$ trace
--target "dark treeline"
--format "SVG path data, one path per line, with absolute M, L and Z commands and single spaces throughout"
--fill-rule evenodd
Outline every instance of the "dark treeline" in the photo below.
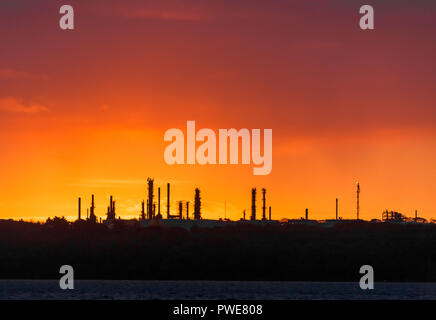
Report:
M 163 228 L 155 227 L 143 228 L 118 225 L 110 231 L 104 225 L 79 222 L 68 224 L 60 218 L 43 224 L 8 221 L 0 221 L 0 277 L 12 279 L 29 278 L 39 279 L 60 277 L 59 268 L 63 264 L 73 265 L 76 279 L 217 280 L 279 280 L 302 281 L 358 281 L 360 265 L 368 264 L 374 267 L 376 281 L 436 281 L 436 226 L 431 224 L 342 223 L 330 228 L 299 225 L 277 226 L 265 226 L 241 225 L 210 229 L 193 228 L 191 232 L 181 228 Z

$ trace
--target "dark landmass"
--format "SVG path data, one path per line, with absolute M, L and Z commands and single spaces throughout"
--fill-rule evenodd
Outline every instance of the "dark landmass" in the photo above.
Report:
M 181 228 L 139 227 L 118 225 L 111 231 L 103 225 L 81 222 L 69 224 L 59 218 L 42 224 L 12 221 L 0 221 L 0 279 L 60 279 L 59 267 L 66 264 L 73 266 L 76 279 L 133 279 L 156 280 L 277 280 L 300 281 L 358 281 L 360 266 L 368 264 L 373 266 L 376 281 L 436 281 L 436 224 L 402 224 L 390 223 L 344 222 L 330 228 L 302 225 L 268 226 L 241 225 L 210 229 L 193 227 L 192 232 Z

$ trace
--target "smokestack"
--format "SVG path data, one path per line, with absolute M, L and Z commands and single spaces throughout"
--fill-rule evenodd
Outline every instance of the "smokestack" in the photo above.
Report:
M 149 178 L 147 179 L 148 185 L 148 207 L 149 219 L 152 219 L 154 214 L 153 207 L 153 179 Z
M 114 209 L 113 211 L 113 197 L 111 194 L 110 199 L 110 213 L 113 213 Z
M 251 219 L 252 221 L 256 220 L 256 188 L 252 188 L 252 210 Z
M 182 216 L 183 205 L 182 201 L 180 201 L 178 202 L 179 208 L 179 219 L 180 219 L 184 218 Z
M 308 208 L 306 208 L 305 211 L 305 219 L 308 220 Z
M 360 191 L 360 185 L 358 181 L 357 183 L 357 209 L 356 207 L 357 211 L 356 209 L 357 216 L 357 220 L 359 220 L 359 215 L 360 207 L 359 203 Z
M 92 193 L 92 198 L 90 210 L 89 215 L 89 220 L 93 222 L 97 222 L 97 220 L 95 214 L 95 205 L 94 196 Z
M 243 220 L 246 220 L 246 212 L 247 211 L 243 210 Z
M 189 220 L 189 201 L 187 201 L 186 204 L 186 219 Z
M 78 201 L 78 220 L 81 220 L 81 199 L 79 196 Z
M 417 221 L 418 216 L 417 211 L 416 209 L 415 211 L 415 220 Z
M 141 211 L 141 220 L 145 220 L 145 203 L 146 202 L 142 201 L 141 206 L 142 206 Z
M 160 198 L 161 191 L 160 186 L 158 189 L 158 215 L 159 215 L 161 214 L 160 209 L 161 199 L 160 201 L 161 197 Z
M 338 220 L 338 198 L 336 198 L 336 220 Z
M 167 219 L 171 218 L 170 217 L 170 183 L 167 183 Z
M 82 198 L 81 200 L 79 196 L 79 221 L 81 217 L 80 216 L 82 208 Z
M 195 189 L 194 207 L 194 219 L 196 220 L 200 220 L 201 218 L 201 200 L 199 187 Z
M 94 198 L 94 194 L 92 194 L 92 198 L 90 212 L 90 216 L 91 218 L 94 214 L 95 205 Z
M 263 199 L 263 205 L 262 209 L 263 211 L 263 215 L 262 220 L 266 220 L 266 197 L 265 199 L 266 189 L 264 188 L 262 189 Z
M 271 221 L 272 220 L 271 217 L 271 206 L 269 206 L 269 220 Z

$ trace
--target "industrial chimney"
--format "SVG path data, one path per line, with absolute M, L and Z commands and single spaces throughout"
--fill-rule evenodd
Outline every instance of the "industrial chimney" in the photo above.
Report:
M 94 213 L 95 205 L 94 198 L 94 194 L 92 194 L 92 198 L 90 211 L 90 215 L 93 215 Z
M 161 190 L 159 186 L 158 191 L 158 214 L 160 217 L 161 212 L 160 212 L 161 196 L 160 197 L 161 193 L 160 190 Z
M 92 193 L 92 198 L 90 210 L 89 219 L 92 222 L 97 222 L 97 219 L 95 215 L 95 207 L 94 196 Z
M 150 213 L 149 208 L 150 210 L 149 201 L 147 198 L 147 204 L 146 209 L 147 207 L 146 212 L 147 220 L 150 220 Z
M 263 215 L 262 220 L 266 220 L 266 197 L 265 199 L 266 189 L 264 188 L 262 189 L 263 199 L 263 208 L 262 206 Z
M 194 219 L 196 220 L 200 220 L 201 218 L 201 200 L 199 187 L 195 189 L 194 207 Z
M 81 220 L 81 199 L 79 196 L 78 201 L 78 220 Z
M 256 188 L 252 188 L 252 205 L 251 209 L 252 209 L 251 219 L 252 221 L 256 220 Z
M 145 204 L 144 199 L 141 204 L 141 220 L 145 220 Z
M 179 208 L 179 219 L 182 220 L 183 216 L 182 217 L 183 203 L 184 202 L 180 201 L 178 202 Z
M 305 219 L 308 220 L 308 208 L 306 208 L 305 211 Z
M 147 179 L 148 185 L 148 215 L 149 215 L 148 219 L 151 220 L 153 217 L 153 181 L 154 183 L 153 179 L 149 178 Z
M 115 220 L 115 202 L 113 201 L 113 197 L 111 194 L 110 199 L 110 204 L 108 208 L 107 216 L 107 220 Z
M 272 220 L 271 215 L 271 206 L 269 206 L 269 220 L 271 221 Z
M 360 208 L 359 204 L 360 190 L 360 185 L 358 181 L 357 183 L 357 209 L 356 207 L 357 211 L 356 209 L 357 216 L 357 220 L 359 220 L 359 214 Z
M 338 198 L 336 198 L 336 220 L 338 220 Z
M 110 199 L 110 211 L 112 214 L 113 210 L 113 197 L 111 194 Z
M 167 183 L 167 219 L 170 219 L 170 183 Z

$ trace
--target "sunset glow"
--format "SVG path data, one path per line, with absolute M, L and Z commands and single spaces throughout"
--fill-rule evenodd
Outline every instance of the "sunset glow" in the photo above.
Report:
M 202 191 L 203 218 L 225 218 L 236 220 L 242 218 L 242 211 L 250 209 L 251 187 L 267 188 L 267 205 L 271 205 L 273 219 L 302 217 L 307 207 L 312 219 L 335 219 L 335 199 L 339 197 L 339 216 L 352 219 L 356 214 L 356 181 L 360 184 L 360 219 L 380 219 L 383 209 L 396 210 L 412 217 L 416 209 L 422 218 L 436 218 L 435 190 L 432 184 L 436 177 L 436 64 L 435 57 L 436 3 L 423 2 L 412 7 L 405 2 L 378 5 L 376 28 L 373 32 L 363 32 L 358 27 L 359 1 L 251 1 L 212 0 L 208 1 L 130 1 L 128 6 L 119 1 L 70 1 L 76 12 L 76 30 L 67 32 L 59 29 L 58 1 L 34 1 L 17 0 L 0 2 L 0 219 L 44 220 L 48 217 L 59 216 L 75 219 L 77 215 L 77 198 L 81 196 L 85 209 L 90 204 L 91 194 L 95 194 L 97 217 L 104 217 L 110 194 L 117 201 L 117 214 L 124 218 L 139 217 L 141 201 L 146 199 L 146 177 L 155 178 L 155 187 L 162 187 L 162 204 L 166 201 L 166 182 L 172 183 L 172 209 L 176 210 L 176 200 L 193 200 L 196 186 Z M 253 165 L 168 165 L 164 160 L 164 132 L 170 128 L 185 129 L 187 120 L 196 120 L 196 128 L 273 129 L 272 170 L 268 175 L 253 175 Z

